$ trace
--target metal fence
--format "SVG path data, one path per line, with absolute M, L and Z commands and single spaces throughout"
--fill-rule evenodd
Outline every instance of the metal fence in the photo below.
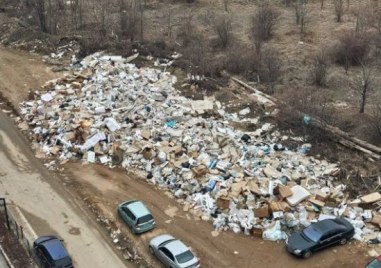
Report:
M 0 211 L 3 216 L 4 214 L 4 219 L 5 223 L 9 230 L 10 228 L 9 218 L 8 214 L 6 202 L 5 198 L 0 198 Z
M 0 198 L 0 223 L 5 225 L 7 231 L 16 237 L 21 245 L 25 248 L 28 253 L 29 256 L 33 258 L 32 247 L 32 242 L 25 236 L 24 227 L 16 218 L 12 213 L 7 203 L 5 198 Z

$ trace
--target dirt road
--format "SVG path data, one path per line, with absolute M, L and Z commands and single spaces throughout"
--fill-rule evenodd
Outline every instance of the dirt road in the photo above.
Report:
M 20 207 L 31 224 L 37 235 L 43 235 L 51 233 L 57 234 L 65 240 L 68 249 L 78 267 L 126 267 L 119 258 L 107 244 L 96 228 L 96 223 L 92 223 L 85 215 L 78 206 L 75 205 L 72 198 L 66 192 L 58 182 L 34 156 L 29 147 L 29 146 L 16 130 L 11 120 L 0 111 L 0 195 L 5 197 Z
M 13 103 L 18 103 L 26 99 L 28 90 L 31 89 L 37 89 L 47 81 L 63 75 L 62 74 L 54 73 L 41 61 L 41 56 L 34 55 L 24 52 L 5 48 L 0 45 L 0 92 Z
M 68 249 L 74 260 L 77 267 L 122 267 L 126 266 L 115 253 L 98 230 L 98 227 L 76 203 L 73 198 L 42 164 L 35 158 L 29 144 L 20 134 L 8 116 L 0 111 L 0 195 L 20 207 L 38 235 L 56 233 L 64 239 Z M 0 46 L 0 90 L 5 96 L 9 96 L 14 104 L 25 98 L 27 89 L 39 87 L 45 80 L 55 77 L 40 60 L 26 53 L 5 49 Z
M 159 189 L 155 186 L 149 184 L 143 179 L 139 179 L 133 176 L 127 176 L 123 170 L 111 170 L 104 166 L 92 165 L 83 166 L 78 163 L 71 163 L 64 166 L 68 171 L 67 176 L 82 183 L 82 191 L 93 192 L 99 203 L 103 205 L 105 210 L 109 212 L 109 216 L 117 219 L 122 229 L 129 237 L 133 237 L 145 257 L 149 258 L 156 268 L 158 264 L 151 257 L 147 249 L 147 244 L 150 238 L 161 233 L 169 233 L 181 239 L 191 246 L 202 261 L 202 267 L 237 267 L 241 268 L 262 267 L 288 267 L 292 268 L 305 267 L 363 267 L 369 258 L 366 254 L 366 246 L 352 242 L 345 246 L 337 246 L 315 254 L 309 260 L 303 260 L 292 257 L 286 252 L 282 243 L 276 243 L 242 235 L 238 235 L 228 232 L 221 233 L 217 236 L 212 235 L 213 228 L 210 222 L 197 220 L 190 213 L 184 212 L 181 206 L 164 191 Z M 158 228 L 151 232 L 138 236 L 134 236 L 117 217 L 115 210 L 117 204 L 127 199 L 141 199 L 149 206 L 158 224 Z

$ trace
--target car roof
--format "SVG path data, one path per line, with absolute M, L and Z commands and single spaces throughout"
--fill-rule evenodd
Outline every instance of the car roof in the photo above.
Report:
M 315 223 L 314 225 L 314 229 L 318 230 L 319 232 L 324 233 L 330 230 L 338 229 L 342 229 L 346 227 L 345 226 L 341 224 L 340 224 L 335 221 L 331 219 L 327 219 Z
M 137 201 L 130 203 L 126 205 L 137 218 L 151 214 L 149 210 L 146 207 L 141 201 Z
M 184 243 L 179 240 L 176 239 L 171 241 L 167 244 L 164 246 L 175 256 L 176 256 L 180 254 L 189 250 L 189 249 Z
M 56 239 L 52 239 L 46 241 L 42 244 L 48 252 L 54 261 L 55 260 L 59 260 L 69 256 L 66 250 L 60 240 Z

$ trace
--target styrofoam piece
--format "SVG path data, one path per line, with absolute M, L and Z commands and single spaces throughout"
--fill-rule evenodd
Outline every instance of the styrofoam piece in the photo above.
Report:
M 87 161 L 90 163 L 95 163 L 95 152 L 91 151 L 88 151 L 87 154 Z
M 46 102 L 50 102 L 52 99 L 53 101 L 53 97 L 51 93 L 48 93 L 41 95 L 41 100 L 45 101 Z
M 310 196 L 310 192 L 306 190 L 306 189 L 299 185 L 296 185 L 292 187 L 291 190 L 293 193 L 293 195 L 287 198 L 286 199 L 288 203 L 292 206 L 295 206 L 301 202 L 306 199 Z
M 106 125 L 110 131 L 114 132 L 120 129 L 121 127 L 120 125 L 114 118 L 110 117 L 108 118 L 106 118 L 104 122 L 105 122 Z
M 99 141 L 106 140 L 106 134 L 105 136 L 104 132 L 97 132 L 96 134 L 87 139 L 85 143 L 84 143 L 82 147 L 82 151 L 85 151 L 96 145 Z

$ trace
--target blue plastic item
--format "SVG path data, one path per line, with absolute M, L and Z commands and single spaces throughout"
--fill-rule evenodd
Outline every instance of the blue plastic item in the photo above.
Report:
M 311 117 L 306 115 L 305 115 L 303 119 L 303 124 L 306 125 L 310 125 L 311 121 Z
M 208 168 L 210 169 L 214 169 L 216 167 L 218 160 L 216 159 L 214 160 L 213 160 L 209 163 Z
M 213 179 L 210 179 L 207 187 L 209 191 L 212 191 L 216 185 L 217 181 Z
M 151 113 L 151 107 L 146 104 L 144 106 L 145 111 L 149 113 L 150 111 Z
M 176 121 L 174 120 L 167 120 L 166 124 L 165 122 L 166 127 L 173 128 L 174 128 L 174 127 L 176 123 Z

